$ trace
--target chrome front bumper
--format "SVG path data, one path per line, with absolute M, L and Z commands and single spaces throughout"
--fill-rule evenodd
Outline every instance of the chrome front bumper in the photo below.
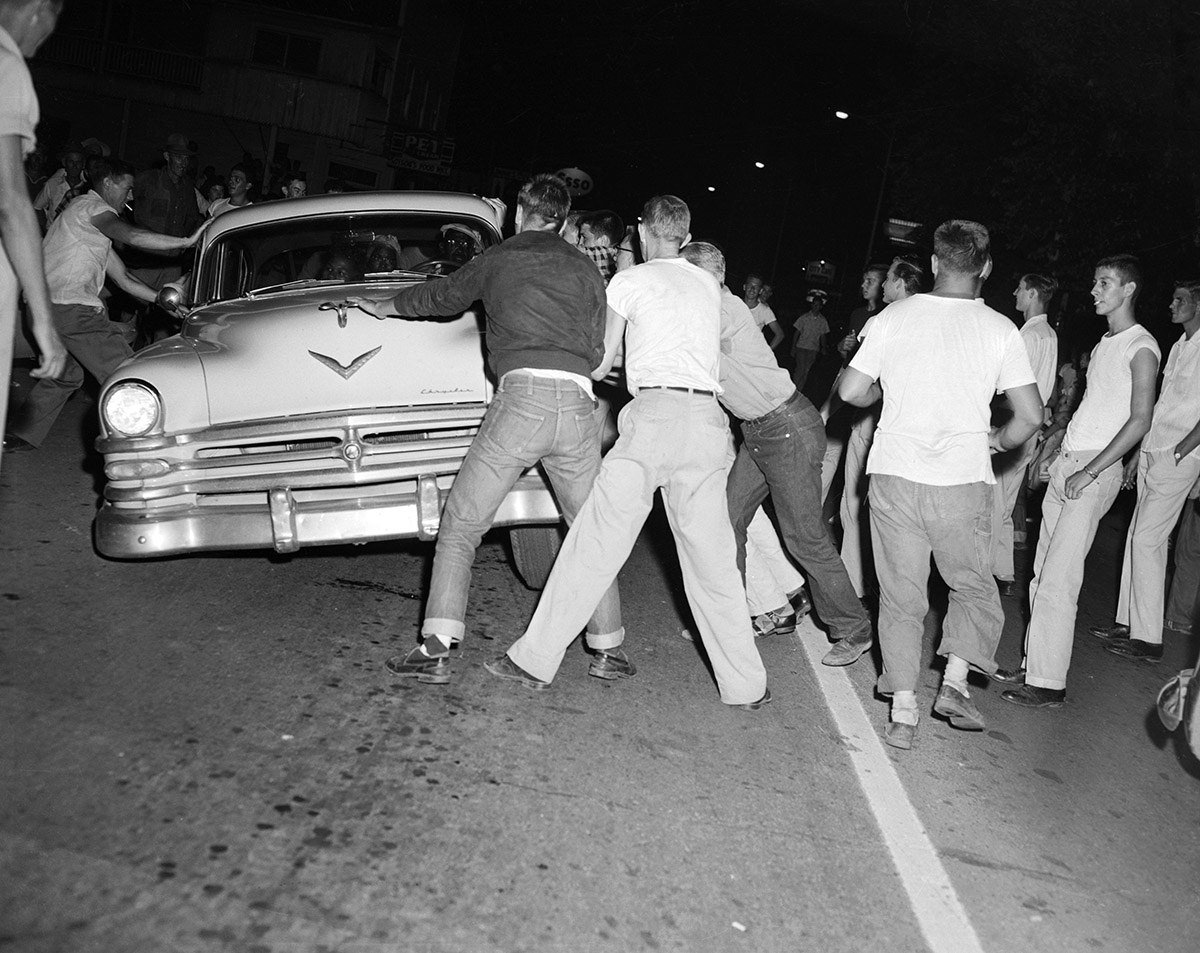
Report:
M 98 448 L 104 453 L 108 482 L 94 528 L 98 552 L 113 558 L 145 558 L 203 551 L 268 548 L 287 554 L 303 546 L 360 543 L 401 538 L 435 539 L 444 502 L 484 413 L 481 405 L 440 405 L 435 407 L 388 409 L 341 415 L 285 418 L 147 438 L 100 438 Z M 554 524 L 562 517 L 541 472 L 532 468 L 520 478 L 498 511 L 494 525 Z

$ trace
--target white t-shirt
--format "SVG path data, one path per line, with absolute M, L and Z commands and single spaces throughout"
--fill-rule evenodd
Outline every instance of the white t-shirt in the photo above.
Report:
M 686 387 L 721 392 L 718 381 L 720 352 L 720 286 L 713 276 L 682 258 L 665 258 L 652 260 L 617 273 L 607 287 L 607 302 L 612 309 L 626 318 L 628 323 L 625 334 L 625 372 L 630 392 L 636 394 L 639 387 L 660 386 Z
M 90 191 L 71 201 L 50 226 L 43 241 L 45 273 L 51 301 L 58 304 L 78 304 L 96 307 L 103 307 L 99 294 L 104 282 L 107 259 L 111 249 L 111 240 L 90 223 L 96 215 L 114 210 L 95 192 Z
M 1131 361 L 1137 352 L 1143 349 L 1151 350 L 1157 360 L 1161 358 L 1161 352 L 1154 337 L 1139 323 L 1114 335 L 1106 334 L 1094 348 L 1087 371 L 1087 385 L 1081 404 L 1068 425 L 1062 444 L 1063 450 L 1071 452 L 1101 450 L 1109 444 L 1130 416 L 1132 385 Z
M 760 329 L 777 320 L 776 316 L 770 306 L 763 301 L 759 301 L 753 308 L 748 308 L 756 326 Z
M 241 206 L 233 205 L 232 200 L 228 197 L 224 197 L 209 204 L 207 213 L 209 218 L 215 218 L 223 213 L 236 208 L 247 207 L 254 203 L 248 202 Z
M 988 443 L 991 397 L 997 392 L 1036 382 L 1020 335 L 1013 322 L 986 306 L 981 299 L 965 299 L 918 294 L 892 304 L 876 314 L 850 366 L 882 384 L 883 408 L 866 472 L 894 475 L 922 484 L 942 486 L 994 481 Z
M 25 60 L 19 48 L 8 33 L 0 27 L 0 136 L 17 136 L 20 141 L 22 155 L 28 155 L 36 145 L 35 131 L 39 118 L 39 106 Z M 0 331 L 7 334 L 9 326 L 5 320 L 11 309 L 15 311 L 19 286 L 7 255 L 0 244 Z

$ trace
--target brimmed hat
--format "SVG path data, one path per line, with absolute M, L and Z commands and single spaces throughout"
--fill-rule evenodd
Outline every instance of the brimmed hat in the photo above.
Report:
M 167 138 L 163 150 L 167 152 L 182 155 L 193 156 L 197 155 L 197 151 L 185 135 L 178 133 L 171 133 Z
M 448 223 L 440 227 L 440 233 L 444 236 L 449 232 L 457 232 L 472 239 L 478 250 L 482 249 L 483 243 L 481 234 L 476 230 L 466 225 L 458 223 Z

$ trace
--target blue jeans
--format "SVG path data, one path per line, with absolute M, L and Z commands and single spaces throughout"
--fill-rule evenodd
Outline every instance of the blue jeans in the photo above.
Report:
M 431 584 L 422 633 L 460 640 L 465 632 L 464 619 L 475 552 L 501 504 L 523 472 L 541 462 L 566 521 L 570 524 L 587 498 L 600 467 L 600 442 L 594 400 L 572 381 L 537 377 L 517 371 L 506 374 L 466 455 L 446 501 L 438 533 Z M 615 581 L 603 595 L 588 625 L 589 645 L 596 649 L 614 648 L 623 641 L 619 596 Z
M 758 419 L 743 422 L 743 443 L 727 480 L 727 500 L 736 540 L 739 570 L 745 571 L 745 544 L 748 525 L 767 495 L 771 496 L 785 547 L 807 576 L 816 610 L 835 639 L 870 634 L 871 622 L 854 588 L 822 518 L 821 470 L 825 449 L 825 431 L 820 416 L 807 399 L 797 393 L 774 410 Z
M 871 475 L 868 493 L 875 567 L 880 586 L 879 638 L 884 668 L 877 685 L 881 693 L 918 690 L 925 617 L 928 610 L 928 585 L 931 553 L 950 592 L 939 655 L 954 654 L 989 675 L 996 670 L 994 657 L 1005 619 L 991 571 L 992 486 L 984 483 L 938 486 L 914 482 L 897 476 L 878 473 Z

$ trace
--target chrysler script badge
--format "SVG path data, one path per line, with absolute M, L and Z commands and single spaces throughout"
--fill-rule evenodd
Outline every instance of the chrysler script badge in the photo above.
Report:
M 309 350 L 308 353 L 318 361 L 337 373 L 344 379 L 348 379 L 356 373 L 382 349 L 381 345 L 353 359 L 349 365 L 343 366 L 334 358 Z

